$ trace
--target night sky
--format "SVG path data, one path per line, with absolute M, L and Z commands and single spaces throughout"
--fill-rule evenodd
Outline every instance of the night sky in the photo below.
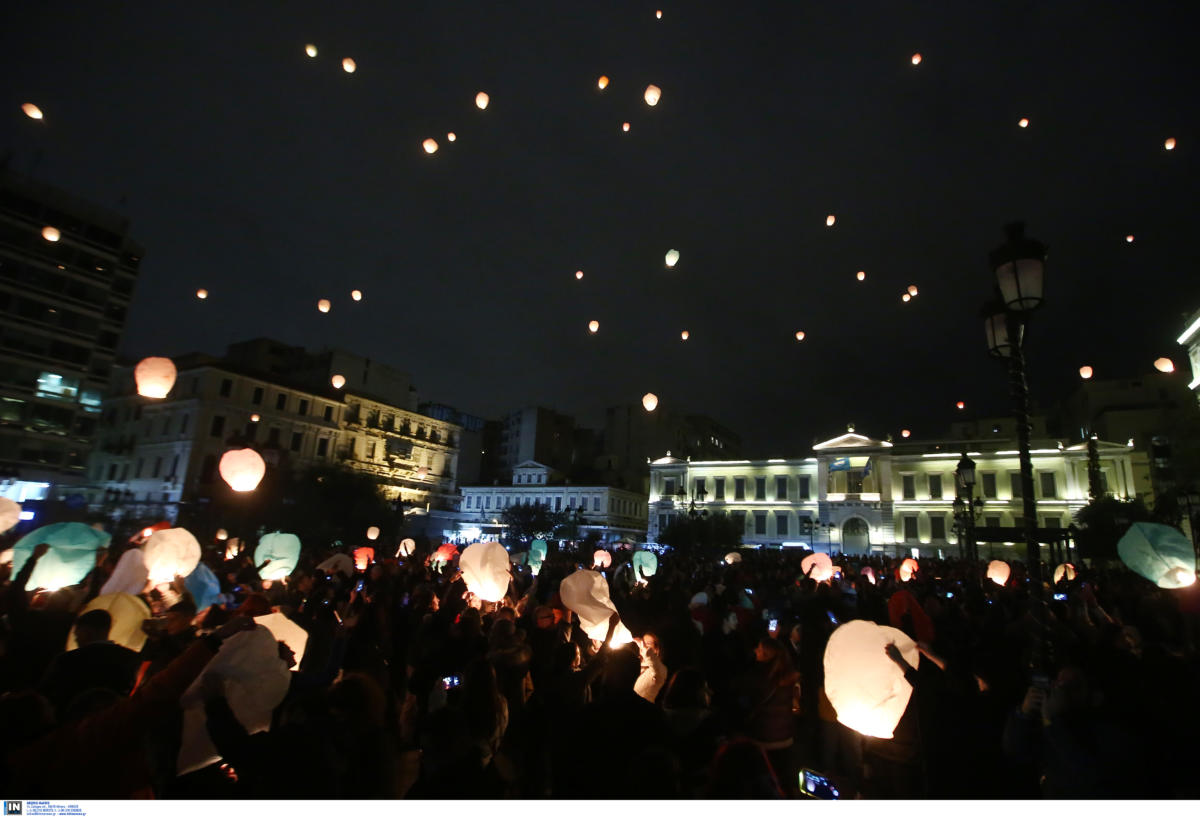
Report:
M 1197 225 L 1198 59 L 1186 3 L 748 2 L 289 2 L 273 3 L 17 3 L 0 26 L 0 149 L 12 152 L 11 166 L 128 215 L 146 254 L 122 348 L 129 357 L 201 350 L 219 354 L 232 341 L 267 335 L 310 348 L 340 346 L 410 371 L 422 396 L 487 418 L 539 403 L 599 427 L 604 407 L 659 394 L 661 406 L 708 414 L 741 433 L 752 456 L 800 456 L 853 419 L 864 433 L 936 437 L 954 420 L 1008 412 L 1006 375 L 986 354 L 979 309 L 994 284 L 985 258 L 1014 218 L 1050 247 L 1047 299 L 1028 335 L 1033 397 L 1044 405 L 1072 390 L 1085 363 L 1102 379 L 1151 375 L 1154 358 L 1172 356 L 1187 383 L 1186 353 L 1173 342 L 1200 301 Z M 37 103 L 47 118 L 35 123 L 20 112 L 23 102 Z M 650 82 L 663 90 L 653 109 L 641 97 Z M 682 254 L 674 270 L 662 261 L 672 247 Z M 911 283 L 921 294 L 905 305 L 900 296 Z M 473 102 L 480 89 L 492 99 L 483 112 Z M 420 145 L 429 136 L 441 145 L 432 157 Z M 328 316 L 316 311 L 319 297 L 334 301 Z

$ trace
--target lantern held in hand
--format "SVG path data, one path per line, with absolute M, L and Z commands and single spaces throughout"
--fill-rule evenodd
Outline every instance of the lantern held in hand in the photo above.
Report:
M 415 547 L 415 541 L 409 537 L 402 540 L 398 549 L 398 555 L 405 558 L 409 557 L 413 554 Z
M 634 552 L 631 560 L 634 572 L 635 579 L 640 583 L 644 583 L 657 572 L 658 561 L 656 555 L 650 551 L 641 550 Z
M 343 553 L 336 553 L 318 564 L 317 569 L 323 571 L 326 575 L 330 576 L 334 573 L 341 573 L 347 577 L 353 576 L 355 569 L 355 562 L 347 555 Z
M 873 569 L 869 566 L 865 566 L 860 569 L 860 574 L 868 580 L 872 585 L 876 585 L 876 577 Z
M 160 399 L 166 397 L 175 383 L 176 377 L 176 367 L 171 359 L 163 357 L 149 357 L 140 361 L 135 368 L 134 373 L 138 394 L 144 397 Z
M 589 570 L 578 570 L 561 581 L 559 591 L 563 605 L 576 614 L 586 635 L 593 640 L 601 641 L 606 637 L 611 616 L 617 612 L 611 601 L 608 584 L 603 574 Z M 615 647 L 630 643 L 634 637 L 619 620 L 614 629 L 611 645 Z
M 1076 570 L 1073 564 L 1067 563 L 1062 563 L 1056 567 L 1053 576 L 1053 583 L 1057 584 L 1063 581 L 1074 581 L 1076 577 Z
M 497 541 L 476 543 L 469 546 L 464 550 L 460 558 L 460 566 L 467 589 L 480 599 L 487 602 L 497 602 L 503 599 L 507 592 L 510 580 L 510 559 L 508 551 Z
M 185 587 L 191 595 L 198 611 L 202 611 L 212 605 L 218 598 L 220 594 L 220 582 L 211 569 L 201 561 L 185 579 Z
M 883 627 L 866 620 L 852 620 L 838 627 L 830 637 L 824 655 L 825 693 L 836 712 L 838 721 L 865 736 L 891 739 L 911 697 L 912 687 L 904 678 L 904 671 L 884 652 L 887 644 L 894 644 L 910 667 L 917 667 L 919 655 L 915 642 L 901 631 L 891 627 Z
M 1196 556 L 1191 542 L 1177 529 L 1157 523 L 1134 522 L 1118 542 L 1118 554 L 1127 567 L 1162 588 L 1171 589 L 1188 586 L 1196 582 Z
M 260 570 L 260 578 L 272 581 L 285 578 L 296 569 L 301 548 L 301 541 L 295 534 L 276 532 L 262 536 L 254 552 L 254 562 L 257 567 L 267 560 L 271 562 Z
M 906 558 L 897 569 L 897 577 L 902 582 L 908 582 L 916 575 L 919 570 L 919 564 L 914 558 Z
M 246 492 L 253 491 L 265 476 L 266 468 L 266 463 L 258 452 L 249 448 L 228 450 L 222 455 L 218 469 L 222 478 L 234 492 Z
M 98 548 L 107 546 L 112 538 L 109 534 L 79 522 L 62 522 L 41 527 L 27 534 L 16 542 L 12 549 L 12 573 L 14 577 L 23 568 L 38 544 L 47 544 L 50 548 L 38 561 L 26 585 L 28 589 L 56 590 L 77 584 L 95 567 L 95 554 Z M 141 592 L 145 582 L 144 578 L 135 592 Z
M 354 549 L 354 558 L 355 568 L 359 571 L 365 571 L 374 560 L 375 556 L 374 548 L 364 546 Z
M 1011 570 L 1009 565 L 1004 560 L 991 560 L 988 565 L 986 574 L 988 579 L 998 585 L 1003 586 L 1007 583 Z
M 101 595 L 105 595 L 117 593 L 139 594 L 144 590 L 148 580 L 148 570 L 145 563 L 144 553 L 140 547 L 133 547 L 123 552 L 112 573 L 101 588 Z
M 742 554 L 735 551 L 725 554 L 724 561 L 729 565 L 740 564 L 743 560 Z
M 593 563 L 595 568 L 602 569 L 606 569 L 610 567 L 612 562 L 611 554 L 605 550 L 598 549 L 594 553 L 594 559 Z
M 156 584 L 170 583 L 176 575 L 185 577 L 192 573 L 199 562 L 201 555 L 200 545 L 194 536 L 184 528 L 170 528 L 156 531 L 150 536 L 144 547 L 144 560 L 148 573 L 149 580 Z
M 255 623 L 264 627 L 270 631 L 275 640 L 283 642 L 293 653 L 295 664 L 291 667 L 291 671 L 298 671 L 305 654 L 308 637 L 308 632 L 281 613 L 272 613 L 255 617 Z
M 108 612 L 112 620 L 108 639 L 116 644 L 138 652 L 145 645 L 146 635 L 142 628 L 142 624 L 151 617 L 151 612 L 147 605 L 137 596 L 126 593 L 115 593 L 96 597 L 79 612 L 79 616 L 94 610 L 104 610 Z M 79 647 L 73 626 L 68 637 L 66 648 L 69 652 Z
M 834 569 L 830 555 L 823 553 L 811 553 L 801 561 L 801 573 L 817 582 L 822 582 L 831 580 L 834 574 Z

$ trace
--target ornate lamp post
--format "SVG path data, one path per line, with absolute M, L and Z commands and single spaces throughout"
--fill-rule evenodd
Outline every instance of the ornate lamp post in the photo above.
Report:
M 974 489 L 976 482 L 976 464 L 964 452 L 955 469 L 956 485 L 956 497 L 953 504 L 955 518 L 958 523 L 960 550 L 965 558 L 974 561 L 978 559 L 975 531 L 976 508 L 982 506 L 982 500 L 974 499 Z

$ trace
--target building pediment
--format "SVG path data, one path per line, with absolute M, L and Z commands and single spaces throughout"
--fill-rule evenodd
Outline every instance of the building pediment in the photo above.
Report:
M 1114 443 L 1101 440 L 1097 440 L 1097 453 L 1109 453 L 1113 454 L 1128 451 L 1130 447 L 1128 444 Z M 1066 447 L 1065 451 L 1086 451 L 1088 446 L 1086 440 L 1079 443 Z
M 894 446 L 891 442 L 876 440 L 853 432 L 849 432 L 813 445 L 813 451 L 822 451 L 846 449 L 871 448 L 889 448 Z
M 519 469 L 537 469 L 549 471 L 553 469 L 549 466 L 533 460 L 526 460 L 514 466 L 514 470 Z
M 653 461 L 651 465 L 659 466 L 666 465 L 682 465 L 686 464 L 686 461 L 672 456 L 666 456 Z

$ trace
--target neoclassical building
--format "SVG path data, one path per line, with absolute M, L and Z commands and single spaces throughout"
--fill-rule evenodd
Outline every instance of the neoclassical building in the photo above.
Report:
M 691 462 L 668 456 L 652 462 L 647 537 L 653 542 L 675 515 L 690 512 L 728 513 L 742 522 L 744 545 L 799 547 L 850 553 L 957 553 L 955 529 L 956 465 L 965 452 L 976 464 L 977 528 L 1013 528 L 1022 525 L 1023 506 L 1015 441 L 1000 439 L 897 444 L 850 432 L 814 445 L 813 456 L 797 459 L 707 461 Z M 1051 530 L 1070 526 L 1074 514 L 1089 502 L 1087 444 L 1069 445 L 1059 440 L 1039 440 L 1031 446 L 1039 528 Z M 1146 496 L 1150 490 L 1147 457 L 1126 445 L 1098 442 L 1102 492 L 1124 497 Z

